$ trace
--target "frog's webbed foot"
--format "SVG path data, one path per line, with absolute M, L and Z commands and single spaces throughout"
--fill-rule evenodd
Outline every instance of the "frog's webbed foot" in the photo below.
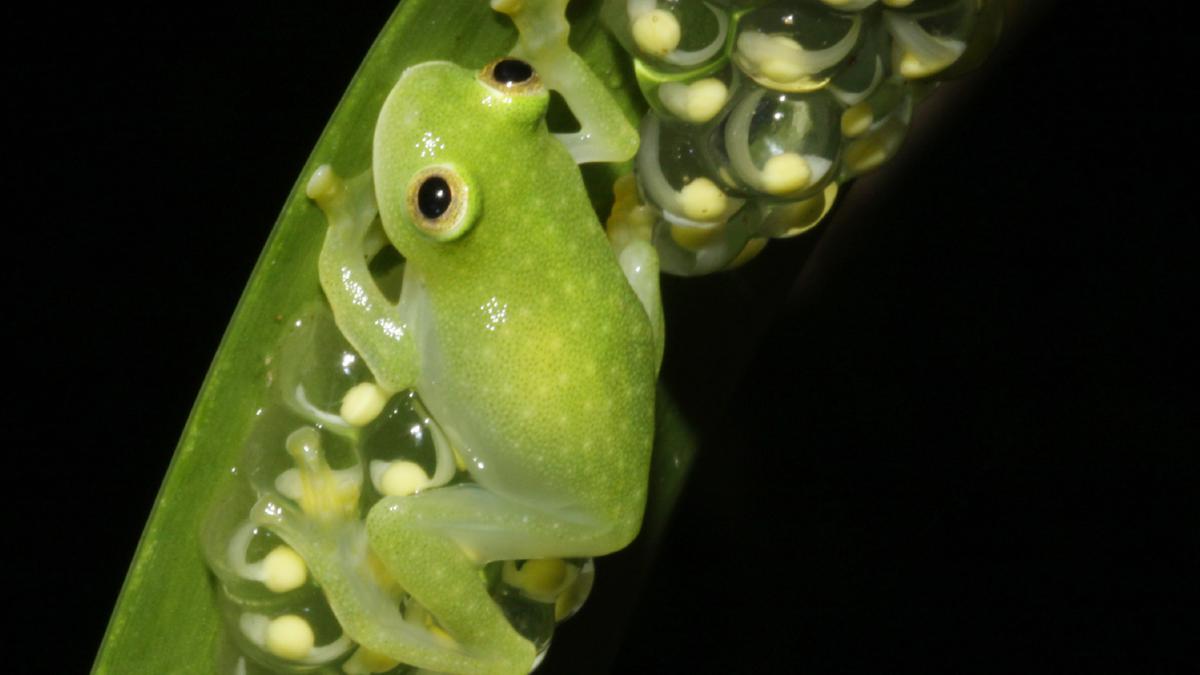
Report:
M 621 268 L 644 308 L 650 321 L 656 343 L 657 365 L 661 365 L 665 341 L 665 324 L 662 307 L 659 282 L 660 274 L 657 251 L 650 242 L 655 215 L 638 197 L 636 180 L 632 174 L 625 174 L 614 183 L 614 203 L 606 225 L 607 234 Z
M 381 387 L 390 392 L 409 388 L 416 379 L 416 354 L 411 338 L 394 305 L 389 302 L 368 270 L 368 260 L 387 243 L 381 229 L 372 228 L 377 212 L 371 171 L 344 182 L 328 165 L 321 165 L 307 183 L 306 192 L 323 210 L 329 225 L 320 255 L 319 270 L 321 285 L 330 304 L 338 328 L 365 361 Z
M 598 162 L 623 162 L 633 157 L 638 147 L 638 133 L 626 118 L 603 83 L 580 56 L 571 50 L 568 44 L 569 25 L 565 18 L 566 0 L 491 0 L 492 8 L 509 16 L 519 31 L 519 39 L 512 55 L 533 65 L 546 86 L 560 93 L 581 125 L 580 131 L 555 135 L 566 147 L 577 163 Z

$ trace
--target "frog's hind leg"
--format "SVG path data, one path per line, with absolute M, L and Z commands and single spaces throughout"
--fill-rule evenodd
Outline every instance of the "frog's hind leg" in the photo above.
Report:
M 255 524 L 268 526 L 302 557 L 312 576 L 320 585 L 345 634 L 372 652 L 389 656 L 398 661 L 437 672 L 458 673 L 528 672 L 528 668 L 503 670 L 496 667 L 496 659 L 450 643 L 446 639 L 407 619 L 401 611 L 399 601 L 404 591 L 385 575 L 377 571 L 368 542 L 368 535 L 362 523 L 355 520 L 344 520 L 322 523 L 306 516 L 286 501 L 269 495 L 262 498 L 251 512 Z
M 598 519 L 556 515 L 505 498 L 475 485 L 463 484 L 408 496 L 386 498 L 373 507 L 366 521 L 370 545 L 394 579 L 437 619 L 441 625 L 469 654 L 493 660 L 488 672 L 527 673 L 536 655 L 533 646 L 515 631 L 489 594 L 480 565 L 496 560 L 597 556 L 618 549 L 629 541 L 637 527 L 603 526 Z

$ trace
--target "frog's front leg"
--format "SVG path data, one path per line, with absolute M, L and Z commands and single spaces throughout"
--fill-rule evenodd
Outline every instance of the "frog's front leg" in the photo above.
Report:
M 656 346 L 656 368 L 661 365 L 665 342 L 665 322 L 662 308 L 660 288 L 660 267 L 657 252 L 650 241 L 655 216 L 641 201 L 637 191 L 636 180 L 632 174 L 627 174 L 617 179 L 613 186 L 614 202 L 605 226 L 610 245 L 625 276 L 645 310 L 650 322 Z
M 463 484 L 408 496 L 386 498 L 373 507 L 366 521 L 370 544 L 396 582 L 424 606 L 471 657 L 487 661 L 489 667 L 472 672 L 527 673 L 535 656 L 533 646 L 517 634 L 490 596 L 480 566 L 491 561 L 594 556 L 623 548 L 637 531 L 638 523 L 609 523 L 582 513 L 558 513 L 515 501 L 474 484 Z
M 581 125 L 579 132 L 554 134 L 567 148 L 576 163 L 599 162 L 623 162 L 633 157 L 639 145 L 638 134 L 615 103 L 612 95 L 583 59 L 569 48 L 568 41 L 569 25 L 565 17 L 567 0 L 491 0 L 491 8 L 509 16 L 519 31 L 519 40 L 512 54 L 531 64 L 547 87 L 560 93 Z
M 322 288 L 330 304 L 338 328 L 365 361 L 381 387 L 392 392 L 411 387 L 416 379 L 417 361 L 413 341 L 395 306 L 390 303 L 376 284 L 368 268 L 368 255 L 379 249 L 379 242 L 367 242 L 377 211 L 371 171 L 347 181 L 340 179 L 328 165 L 321 165 L 306 185 L 306 194 L 321 207 L 328 220 L 328 229 L 319 260 L 319 275 Z
M 619 265 L 646 312 L 650 323 L 655 342 L 656 354 L 656 371 L 661 364 L 665 342 L 665 323 L 662 307 L 660 289 L 660 270 L 657 251 L 648 241 L 641 239 L 631 239 L 615 252 Z

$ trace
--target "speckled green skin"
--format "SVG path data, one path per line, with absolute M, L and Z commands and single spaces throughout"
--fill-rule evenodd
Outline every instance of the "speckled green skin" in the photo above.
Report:
M 340 328 L 360 351 L 382 385 L 390 389 L 414 387 L 467 465 L 475 482 L 381 500 L 366 520 L 370 546 L 397 582 L 431 612 L 460 645 L 429 655 L 429 645 L 374 639 L 369 646 L 406 662 L 445 672 L 528 672 L 534 655 L 532 645 L 515 633 L 487 593 L 478 565 L 489 560 L 602 555 L 624 547 L 637 534 L 644 509 L 653 426 L 657 347 L 647 310 L 631 288 L 595 216 L 571 155 L 546 131 L 547 92 L 513 95 L 483 83 L 474 72 L 440 61 L 407 69 L 386 101 L 376 129 L 373 172 L 380 214 L 386 235 L 408 261 L 399 307 L 384 307 L 375 290 L 360 292 L 361 261 L 338 263 L 337 234 L 332 230 L 322 257 L 322 280 Z M 413 175 L 433 165 L 449 168 L 465 181 L 469 230 L 451 241 L 436 241 L 417 226 L 407 196 Z

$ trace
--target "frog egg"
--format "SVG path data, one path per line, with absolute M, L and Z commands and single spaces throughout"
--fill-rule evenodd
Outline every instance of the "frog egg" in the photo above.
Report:
M 672 79 L 665 81 L 656 77 L 645 77 L 639 72 L 638 81 L 645 99 L 663 120 L 701 126 L 720 119 L 720 115 L 731 99 L 731 69 L 727 67 L 717 72 L 687 79 Z
M 630 172 L 623 175 L 614 182 L 613 189 L 614 200 L 610 213 L 605 223 L 605 231 L 614 250 L 623 250 L 634 241 L 648 241 L 658 214 L 654 208 L 645 204 L 640 195 L 636 176 Z
M 520 590 L 506 583 L 499 583 L 492 590 L 492 597 L 502 610 L 512 627 L 523 637 L 533 644 L 539 655 L 547 650 L 553 638 L 556 625 L 553 601 L 544 601 L 533 598 Z M 506 566 L 513 563 L 507 561 Z
M 594 561 L 589 558 L 581 561 L 573 561 L 572 565 L 576 568 L 574 579 L 567 588 L 560 592 L 555 602 L 555 620 L 561 622 L 573 615 L 582 607 L 590 593 L 594 583 L 595 575 Z
M 781 93 L 750 86 L 739 91 L 737 100 L 725 120 L 720 138 L 710 146 L 717 157 L 723 156 L 727 171 L 719 174 L 730 177 L 752 193 L 770 199 L 802 199 L 817 193 L 834 177 L 841 146 L 839 129 L 840 107 L 829 92 Z
M 861 11 L 875 4 L 878 0 L 819 0 L 824 4 L 829 7 L 836 10 L 846 12 L 852 12 Z
M 346 393 L 360 383 L 373 380 L 368 367 L 348 343 L 337 328 L 329 309 L 321 302 L 295 318 L 282 321 L 284 333 L 279 347 L 268 359 L 268 378 L 279 401 L 303 422 L 319 425 L 347 437 L 353 433 L 353 428 L 340 414 Z
M 659 255 L 661 269 L 665 272 L 681 276 L 694 276 L 708 274 L 726 268 L 743 250 L 761 221 L 762 210 L 757 201 L 740 201 L 741 207 L 731 217 L 720 223 L 699 223 L 685 219 L 664 211 L 654 229 L 652 241 Z
M 377 673 L 383 673 L 391 671 L 401 664 L 400 662 L 385 655 L 374 652 L 360 645 L 346 662 L 342 664 L 342 671 L 348 675 L 371 675 Z
M 550 558 L 521 561 L 506 561 L 502 569 L 502 581 L 538 602 L 553 603 L 562 592 L 573 582 L 578 570 L 562 559 Z
M 900 7 L 894 3 L 883 14 L 883 21 L 893 39 L 892 58 L 894 70 L 907 79 L 920 79 L 936 75 L 953 65 L 965 51 L 978 15 L 979 0 L 915 0 Z
M 724 59 L 731 21 L 728 12 L 717 3 L 694 0 L 606 0 L 602 10 L 602 19 L 625 49 L 644 66 L 656 71 L 669 72 L 696 71 Z
M 776 2 L 752 11 L 739 20 L 733 60 L 742 71 L 761 85 L 774 90 L 792 92 L 814 91 L 825 87 L 833 76 L 844 66 L 861 38 L 864 20 L 861 15 L 835 12 L 818 3 Z
M 899 78 L 892 78 L 880 85 L 869 97 L 843 110 L 840 121 L 841 134 L 848 138 L 855 138 L 877 128 L 889 117 L 898 117 L 906 124 L 910 121 L 914 104 L 911 88 L 905 81 Z
M 429 477 L 419 464 L 409 461 L 399 460 L 391 462 L 373 462 L 371 468 L 373 482 L 379 492 L 385 496 L 406 496 L 414 494 L 425 488 L 429 482 Z
M 263 583 L 272 592 L 281 593 L 296 589 L 303 585 L 307 580 L 307 568 L 302 558 L 292 549 L 285 545 L 280 545 L 272 549 L 262 561 L 263 571 Z
M 768 239 L 761 237 L 756 237 L 748 240 L 743 248 L 723 269 L 728 270 L 737 269 L 754 258 L 765 249 Z
M 334 433 L 328 425 L 314 426 L 284 405 L 277 402 L 261 408 L 245 444 L 237 472 L 245 479 L 256 494 L 271 492 L 279 493 L 306 509 L 328 510 L 328 514 L 350 515 L 357 512 L 365 468 L 352 438 Z
M 373 382 L 362 382 L 350 388 L 344 396 L 340 407 L 339 414 L 347 423 L 354 427 L 363 427 L 375 420 L 383 410 L 389 398 L 387 392 Z
M 910 86 L 897 77 L 879 86 L 871 96 L 843 111 L 840 126 L 846 142 L 842 157 L 841 178 L 847 179 L 872 170 L 895 155 L 907 134 L 913 110 L 913 98 Z
M 315 645 L 315 636 L 309 623 L 299 616 L 294 614 L 288 614 L 270 619 L 267 623 L 264 632 L 264 640 L 267 650 L 275 656 L 289 660 L 300 660 L 309 656 Z
M 381 496 L 401 496 L 448 483 L 460 471 L 453 449 L 440 428 L 424 408 L 416 394 L 410 392 L 393 398 L 362 438 L 361 448 L 373 489 L 366 500 L 364 507 L 368 508 Z
M 732 10 L 745 10 L 768 4 L 778 0 L 710 0 L 712 4 Z
M 907 134 L 908 126 L 899 116 L 891 116 L 871 131 L 847 144 L 844 155 L 844 163 L 841 173 L 846 180 L 876 168 L 896 154 Z
M 244 608 L 233 605 L 223 608 L 232 635 L 241 652 L 262 665 L 273 668 L 280 672 L 307 672 L 317 667 L 333 664 L 345 658 L 355 645 L 343 632 L 332 612 L 322 599 L 311 603 L 286 609 L 272 608 Z
M 762 235 L 773 238 L 788 238 L 800 235 L 813 229 L 827 216 L 835 202 L 839 187 L 837 181 L 830 181 L 821 192 L 805 199 L 789 202 L 773 204 L 765 208 L 762 222 L 758 231 Z
M 663 123 L 652 111 L 644 117 L 641 127 L 642 144 L 636 159 L 636 167 L 639 186 L 646 202 L 664 213 L 669 220 L 701 228 L 716 227 L 740 209 L 742 200 L 730 195 L 710 176 L 706 175 L 704 163 L 690 127 Z
M 266 561 L 275 550 L 286 546 L 286 542 L 265 527 L 259 527 L 247 520 L 249 513 L 257 498 L 245 481 L 238 480 L 221 492 L 206 516 L 201 534 L 201 546 L 205 562 L 229 597 L 240 603 L 257 604 L 277 602 L 280 598 L 306 586 L 307 576 L 297 584 L 293 575 L 290 583 L 280 583 L 287 577 L 279 573 L 278 561 L 281 554 L 277 554 L 270 564 Z
M 978 6 L 969 8 L 973 14 L 965 49 L 951 65 L 937 72 L 932 79 L 941 80 L 956 78 L 965 75 L 980 66 L 999 41 L 1004 20 L 1006 3 L 995 0 L 979 0 Z
M 829 92 L 844 106 L 851 106 L 863 100 L 891 75 L 891 38 L 880 20 L 869 20 L 864 22 L 862 38 L 847 60 L 846 65 L 833 76 L 828 87 Z

